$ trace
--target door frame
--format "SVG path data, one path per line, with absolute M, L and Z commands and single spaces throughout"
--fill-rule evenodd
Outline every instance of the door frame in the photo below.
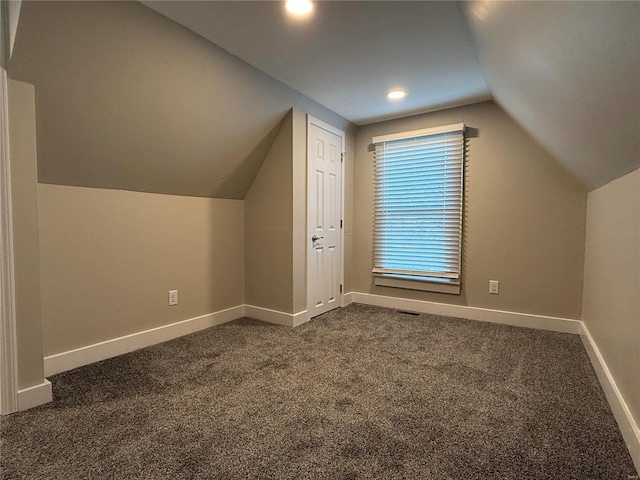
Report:
M 11 182 L 8 105 L 8 80 L 6 68 L 10 54 L 10 37 L 8 3 L 3 1 L 0 5 L 0 143 L 0 327 L 0 415 L 9 414 L 18 410 L 18 389 L 16 319 L 13 236 L 13 222 L 11 194 Z
M 307 285 L 306 304 L 308 315 L 311 315 L 311 307 L 309 299 L 310 274 L 309 261 L 309 241 L 310 237 L 309 226 L 310 211 L 309 210 L 309 184 L 310 180 L 309 155 L 310 127 L 314 125 L 340 137 L 341 141 L 341 173 L 340 196 L 340 211 L 341 225 L 339 238 L 340 244 L 340 283 L 341 287 L 339 307 L 345 306 L 344 271 L 344 237 L 345 227 L 344 223 L 345 213 L 345 183 L 346 141 L 345 132 L 307 113 L 307 119 L 306 165 L 306 195 L 307 205 L 305 231 L 305 257 L 305 261 L 307 266 L 306 281 Z

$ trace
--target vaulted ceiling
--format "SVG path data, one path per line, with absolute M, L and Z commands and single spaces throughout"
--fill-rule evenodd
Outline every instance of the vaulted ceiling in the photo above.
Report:
M 640 2 L 478 2 L 317 1 L 314 14 L 302 23 L 286 16 L 281 1 L 176 1 L 114 2 L 23 2 L 9 70 L 10 77 L 36 85 L 39 178 L 40 182 L 212 197 L 244 198 L 288 109 L 299 107 L 342 128 L 493 99 L 531 136 L 591 190 L 640 166 Z M 396 86 L 409 91 L 402 102 L 388 103 L 384 94 Z
M 186 26 L 236 56 L 313 99 L 355 123 L 360 125 L 390 118 L 488 100 L 491 96 L 478 61 L 473 41 L 458 4 L 454 2 L 319 1 L 311 18 L 296 19 L 286 13 L 282 2 L 266 1 L 215 2 L 145 1 L 146 5 Z M 406 89 L 410 95 L 401 102 L 393 103 L 386 101 L 386 91 L 395 87 Z
M 281 121 L 292 107 L 298 107 L 345 129 L 351 125 L 346 120 L 169 19 L 136 2 L 48 2 L 22 2 L 15 44 L 8 71 L 11 78 L 35 85 L 38 174 L 41 183 L 114 189 L 204 197 L 243 199 L 279 131 Z
M 534 138 L 591 190 L 640 167 L 640 2 L 497 2 L 481 1 L 464 5 L 464 11 L 476 43 L 479 57 L 494 99 Z
M 295 21 L 285 14 L 282 2 L 234 2 L 144 1 L 146 5 L 184 25 L 243 60 L 357 124 L 477 102 L 493 97 L 503 109 L 591 190 L 640 166 L 640 4 L 636 2 L 407 2 L 349 1 L 317 2 L 314 14 L 304 21 Z M 403 87 L 410 93 L 403 102 L 389 103 L 384 94 L 393 87 Z

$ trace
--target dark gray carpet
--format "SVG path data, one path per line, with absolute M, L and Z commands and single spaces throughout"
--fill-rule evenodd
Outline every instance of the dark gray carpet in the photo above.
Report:
M 578 336 L 427 315 L 412 316 L 380 308 L 355 305 L 329 313 L 293 330 L 244 319 L 53 377 L 55 401 L 49 405 L 2 419 L 2 479 L 465 479 L 627 479 L 637 474 Z

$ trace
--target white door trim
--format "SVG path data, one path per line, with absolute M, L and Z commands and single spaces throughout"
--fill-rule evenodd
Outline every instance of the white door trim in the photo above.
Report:
M 9 135 L 8 102 L 8 81 L 6 67 L 9 55 L 8 2 L 0 2 L 0 109 L 0 282 L 0 414 L 12 413 L 18 410 L 18 387 L 16 337 L 16 319 L 13 240 Z
M 345 132 L 307 113 L 307 143 L 306 147 L 307 169 L 307 209 L 306 216 L 307 218 L 305 234 L 305 254 L 308 260 L 309 220 L 310 215 L 308 198 L 309 190 L 309 160 L 308 151 L 309 147 L 308 143 L 310 138 L 309 134 L 310 126 L 313 124 L 340 137 L 341 141 L 341 167 L 340 206 L 341 225 L 340 232 L 340 283 L 342 287 L 340 294 L 340 306 L 345 306 L 344 269 L 344 234 L 345 228 L 344 224 L 345 212 L 345 164 L 346 160 L 345 151 Z M 310 283 L 310 271 L 307 260 L 307 273 L 306 278 L 308 291 Z M 309 295 L 307 290 L 307 312 L 311 312 L 312 310 L 309 304 Z

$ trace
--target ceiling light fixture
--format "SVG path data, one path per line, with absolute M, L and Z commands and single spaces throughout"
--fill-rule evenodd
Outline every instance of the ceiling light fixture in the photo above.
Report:
M 287 0 L 285 4 L 286 9 L 291 13 L 295 15 L 305 15 L 309 13 L 313 10 L 313 4 L 311 0 Z
M 407 91 L 400 89 L 393 89 L 387 93 L 387 99 L 392 100 L 399 100 L 403 98 L 407 95 Z

